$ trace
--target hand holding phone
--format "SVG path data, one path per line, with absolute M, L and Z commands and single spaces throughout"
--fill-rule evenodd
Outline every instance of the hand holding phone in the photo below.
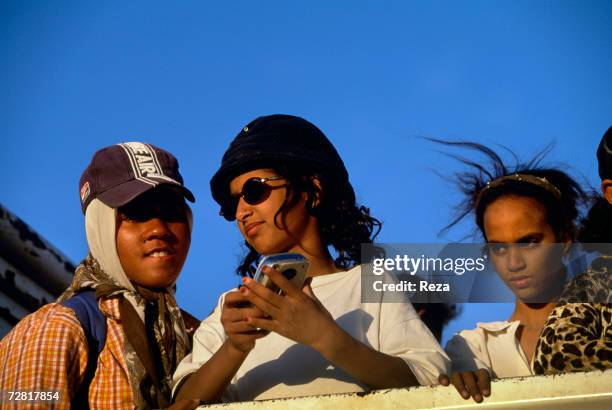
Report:
M 261 261 L 253 279 L 244 279 L 245 293 L 250 302 L 264 313 L 267 317 L 247 317 L 244 321 L 256 330 L 266 330 L 271 331 L 299 343 L 309 346 L 318 351 L 326 346 L 327 341 L 322 341 L 321 334 L 342 334 L 341 330 L 330 313 L 318 299 L 309 286 L 305 286 L 308 262 L 302 255 L 292 254 L 269 255 Z M 276 283 L 282 284 L 283 291 L 277 287 Z M 266 267 L 272 268 L 264 271 Z
M 265 256 L 260 262 L 254 277 L 254 280 L 276 293 L 282 294 L 282 292 L 263 271 L 264 267 L 269 267 L 278 271 L 297 288 L 301 288 L 304 284 L 309 266 L 309 262 L 303 255 L 296 253 L 283 253 Z

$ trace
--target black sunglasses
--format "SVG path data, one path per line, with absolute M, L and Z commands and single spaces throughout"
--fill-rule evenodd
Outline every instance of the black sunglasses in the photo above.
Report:
M 234 221 L 236 218 L 236 214 L 238 203 L 240 198 L 243 198 L 246 203 L 250 205 L 256 205 L 266 200 L 269 196 L 272 190 L 284 187 L 287 185 L 271 186 L 265 182 L 271 181 L 285 179 L 283 176 L 273 176 L 271 177 L 254 177 L 249 179 L 243 184 L 241 192 L 235 195 L 232 195 L 222 207 L 219 213 L 222 216 L 228 221 Z

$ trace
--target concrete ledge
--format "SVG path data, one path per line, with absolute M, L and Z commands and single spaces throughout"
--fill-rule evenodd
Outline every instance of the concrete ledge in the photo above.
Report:
M 200 408 L 231 410 L 254 410 L 317 409 L 330 410 L 349 409 L 353 410 L 372 409 L 378 410 L 395 409 L 566 409 L 573 410 L 593 409 L 612 410 L 612 369 L 605 372 L 573 373 L 554 376 L 544 376 L 504 379 L 492 382 L 492 395 L 479 404 L 472 401 L 463 400 L 452 386 L 421 387 L 375 391 L 368 394 L 346 394 L 248 402 L 220 404 Z

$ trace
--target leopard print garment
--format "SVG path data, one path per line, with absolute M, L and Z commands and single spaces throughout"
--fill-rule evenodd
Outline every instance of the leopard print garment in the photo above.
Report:
M 546 374 L 612 368 L 612 257 L 603 256 L 595 260 L 587 272 L 579 275 L 566 286 L 557 306 L 551 313 L 544 326 L 536 347 L 533 367 L 536 374 Z M 578 303 L 587 301 L 601 303 Z

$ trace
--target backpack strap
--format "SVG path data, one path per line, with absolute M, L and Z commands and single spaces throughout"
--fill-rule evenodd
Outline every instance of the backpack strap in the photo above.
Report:
M 75 313 L 82 327 L 86 337 L 88 345 L 88 359 L 85 374 L 81 384 L 72 400 L 71 407 L 89 409 L 88 398 L 89 387 L 94 377 L 97 366 L 98 357 L 104 346 L 106 338 L 107 327 L 106 326 L 106 318 L 100 310 L 96 298 L 94 289 L 89 289 L 78 293 L 61 303 L 62 305 L 72 309 Z

